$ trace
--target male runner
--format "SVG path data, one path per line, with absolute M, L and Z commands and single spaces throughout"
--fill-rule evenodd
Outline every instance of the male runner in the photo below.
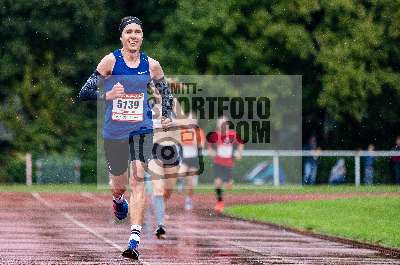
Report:
M 110 176 L 110 183 L 113 196 L 114 215 L 119 219 L 126 219 L 130 207 L 131 233 L 128 243 L 128 248 L 121 254 L 125 257 L 135 259 L 139 258 L 138 246 L 140 239 L 140 234 L 143 222 L 145 197 L 144 192 L 144 170 L 148 162 L 152 158 L 151 149 L 153 145 L 153 126 L 151 112 L 151 107 L 148 103 L 148 93 L 147 89 L 148 83 L 152 81 L 162 97 L 162 124 L 165 128 L 171 125 L 170 115 L 173 102 L 171 91 L 165 80 L 162 68 L 158 62 L 140 51 L 143 39 L 142 22 L 136 17 L 129 16 L 122 19 L 119 28 L 122 47 L 107 55 L 101 60 L 93 74 L 89 78 L 80 91 L 80 100 L 105 100 L 106 106 L 103 133 L 105 154 Z M 130 198 L 130 206 L 124 197 L 128 181 L 127 169 L 129 160 L 133 161 L 129 165 L 131 169 L 130 183 L 132 192 Z M 104 80 L 105 93 L 98 92 L 98 84 L 101 79 Z
M 212 158 L 213 157 L 215 180 L 215 189 L 217 200 L 215 211 L 219 213 L 222 213 L 224 209 L 223 192 L 223 186 L 227 189 L 231 189 L 233 184 L 232 175 L 232 169 L 234 166 L 234 159 L 241 159 L 241 157 L 244 146 L 239 137 L 234 130 L 229 130 L 229 120 L 223 116 L 217 120 L 216 131 L 208 135 L 207 139 L 209 144 L 208 147 L 208 152 Z

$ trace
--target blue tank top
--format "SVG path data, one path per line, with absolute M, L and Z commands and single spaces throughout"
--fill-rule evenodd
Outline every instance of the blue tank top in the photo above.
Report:
M 104 84 L 105 93 L 113 89 L 111 88 L 118 82 L 124 86 L 126 96 L 123 98 L 118 98 L 111 101 L 106 101 L 106 107 L 104 120 L 103 135 L 104 139 L 119 140 L 125 140 L 133 135 L 151 133 L 153 129 L 151 106 L 149 104 L 147 86 L 150 81 L 150 74 L 148 56 L 141 52 L 140 55 L 140 62 L 138 68 L 132 68 L 126 65 L 120 49 L 113 51 L 116 61 L 111 76 L 105 79 Z

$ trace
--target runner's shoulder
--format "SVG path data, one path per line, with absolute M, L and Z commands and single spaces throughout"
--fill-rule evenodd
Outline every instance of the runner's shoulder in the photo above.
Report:
M 148 57 L 148 58 L 150 70 L 157 70 L 161 69 L 161 65 L 160 65 L 159 61 L 158 61 L 155 59 L 149 56 Z
M 105 56 L 104 56 L 100 62 L 97 67 L 97 71 L 102 75 L 104 76 L 111 75 L 112 71 L 116 61 L 116 59 L 113 53 L 110 53 Z

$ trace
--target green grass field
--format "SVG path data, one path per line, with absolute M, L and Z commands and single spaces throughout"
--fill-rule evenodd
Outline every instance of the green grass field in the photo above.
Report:
M 232 190 L 226 192 L 233 193 L 281 193 L 285 194 L 302 193 L 342 193 L 365 192 L 400 192 L 400 185 L 382 185 L 364 186 L 356 187 L 353 185 L 336 185 L 338 186 L 326 185 L 305 186 L 297 185 L 284 185 L 276 187 L 269 185 L 262 185 L 258 186 L 247 184 L 235 184 Z M 201 193 L 213 193 L 215 189 L 213 185 L 200 185 L 196 188 L 196 192 Z
M 225 213 L 231 216 L 260 221 L 264 221 L 312 231 L 330 235 L 334 235 L 366 242 L 373 243 L 378 243 L 387 246 L 396 247 L 400 247 L 400 197 L 385 197 L 369 197 L 345 199 L 314 201 L 306 201 L 253 205 L 240 205 L 227 208 Z
M 233 193 L 291 193 L 339 193 L 362 192 L 400 192 L 400 186 L 390 185 L 384 185 L 364 186 L 356 187 L 353 185 L 331 186 L 327 185 L 309 186 L 289 186 L 285 185 L 278 187 L 267 185 L 257 186 L 246 184 L 235 184 L 233 190 L 226 192 Z M 41 192 L 108 192 L 108 187 L 105 186 L 99 187 L 95 184 L 52 184 L 27 186 L 22 184 L 0 184 L 0 192 L 34 192 L 32 191 Z M 214 185 L 204 185 L 202 184 L 196 187 L 195 192 L 202 194 L 214 193 Z

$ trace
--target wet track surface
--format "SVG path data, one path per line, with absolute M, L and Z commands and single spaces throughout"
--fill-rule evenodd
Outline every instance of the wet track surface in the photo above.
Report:
M 182 198 L 175 195 L 168 206 L 176 211 L 170 211 L 167 225 L 168 239 L 162 241 L 156 240 L 152 233 L 155 228 L 151 223 L 152 216 L 147 215 L 147 224 L 142 230 L 141 260 L 137 262 L 124 259 L 120 256 L 120 252 L 126 245 L 129 234 L 129 223 L 115 224 L 111 216 L 111 201 L 109 195 L 97 194 L 58 194 L 2 193 L 0 204 L 0 264 L 204 264 L 400 264 L 400 260 L 384 256 L 379 252 L 294 233 L 264 225 L 234 220 L 216 216 L 206 209 L 212 207 L 213 197 L 196 197 L 197 206 L 203 210 L 191 213 L 177 209 L 182 203 Z M 237 197 L 238 201 L 246 199 Z

